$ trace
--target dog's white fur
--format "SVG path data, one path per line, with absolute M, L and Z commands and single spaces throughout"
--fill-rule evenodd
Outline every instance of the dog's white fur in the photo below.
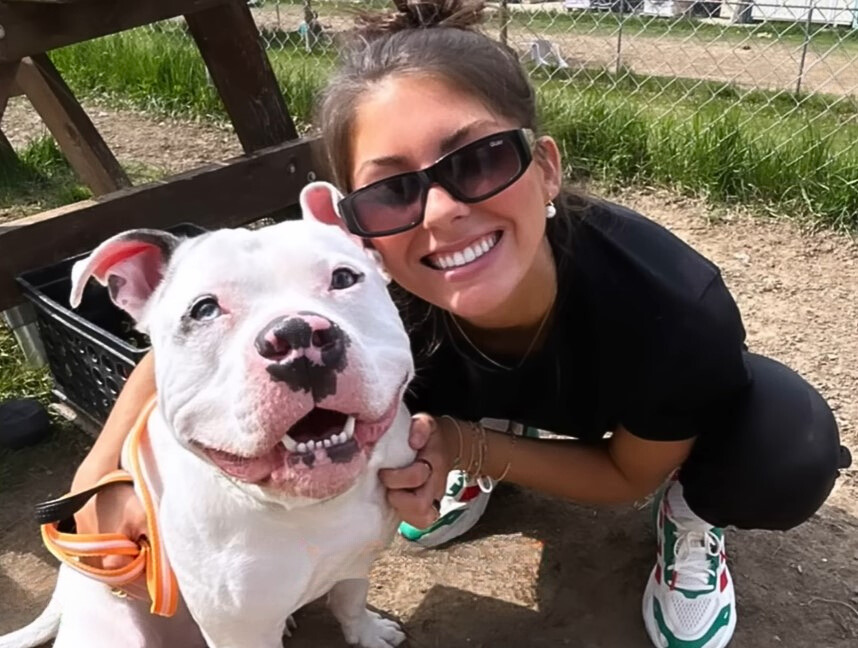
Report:
M 336 189 L 316 182 L 301 193 L 304 221 L 288 222 L 257 231 L 221 230 L 179 243 L 172 255 L 165 252 L 174 241 L 157 233 L 166 246 L 152 245 L 152 233 L 120 235 L 106 242 L 74 269 L 74 302 L 91 274 L 104 283 L 114 282 L 112 296 L 150 336 L 155 353 L 158 403 L 148 425 L 161 490 L 160 522 L 162 535 L 184 599 L 177 615 L 169 620 L 148 614 L 148 604 L 112 595 L 107 587 L 63 566 L 50 607 L 29 627 L 0 640 L 0 648 L 37 646 L 58 631 L 55 648 L 159 647 L 270 648 L 281 646 L 288 616 L 305 604 L 329 592 L 329 604 L 348 642 L 368 648 L 390 648 L 405 638 L 397 624 L 366 609 L 367 577 L 374 558 L 393 536 L 396 522 L 376 474 L 380 468 L 406 466 L 415 456 L 407 441 L 410 418 L 400 398 L 414 371 L 407 337 L 376 262 L 335 223 Z M 207 457 L 206 447 L 250 458 L 266 450 L 315 405 L 356 414 L 361 421 L 392 420 L 386 433 L 362 451 L 364 464 L 328 475 L 315 467 L 252 483 L 225 472 Z M 338 376 L 336 393 L 315 402 L 313 393 L 296 391 L 268 376 L 253 339 L 275 317 L 310 311 L 333 321 L 348 336 L 347 365 Z M 215 294 L 228 314 L 206 322 L 190 321 L 187 309 L 202 294 Z M 331 272 L 343 266 L 361 274 L 363 280 L 346 290 L 331 290 Z

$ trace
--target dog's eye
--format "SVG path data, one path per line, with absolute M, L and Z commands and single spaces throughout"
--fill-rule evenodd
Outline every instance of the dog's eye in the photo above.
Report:
M 342 267 L 334 270 L 331 277 L 330 289 L 335 290 L 341 290 L 349 288 L 362 280 L 364 275 L 353 270 L 347 267 Z
M 223 313 L 217 300 L 214 296 L 208 295 L 199 298 L 193 304 L 189 312 L 191 318 L 198 321 L 212 320 L 218 317 Z

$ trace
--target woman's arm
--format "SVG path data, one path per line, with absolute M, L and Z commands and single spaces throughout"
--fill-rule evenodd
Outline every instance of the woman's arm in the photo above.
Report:
M 73 489 L 88 488 L 103 475 L 118 468 L 122 446 L 130 430 L 144 405 L 155 393 L 154 370 L 153 356 L 151 352 L 144 356 L 129 376 L 97 440 L 77 471 L 73 483 Z
M 574 441 L 551 441 L 512 437 L 508 434 L 485 431 L 485 448 L 481 452 L 482 434 L 477 427 L 446 418 L 434 419 L 426 414 L 414 417 L 410 440 L 411 445 L 418 453 L 415 463 L 402 469 L 380 471 L 380 479 L 389 490 L 388 500 L 406 522 L 421 528 L 431 525 L 438 515 L 433 502 L 440 499 L 446 486 L 446 475 L 459 456 L 459 466 L 475 468 L 483 454 L 479 473 L 495 478 L 499 477 L 537 491 L 583 503 L 615 503 L 632 502 L 654 491 L 673 470 L 681 465 L 693 446 L 693 439 L 668 442 L 649 441 L 636 437 L 622 427 L 616 430 L 610 440 L 597 444 L 586 444 Z
M 527 438 L 515 438 L 510 435 L 486 431 L 486 454 L 481 472 L 490 477 L 499 477 L 506 471 L 505 479 L 540 492 L 587 504 L 615 504 L 632 502 L 653 492 L 687 457 L 693 444 L 693 439 L 667 442 L 645 440 L 635 436 L 620 426 L 609 440 L 593 444 L 587 444 L 572 440 L 539 440 Z M 479 436 L 472 428 L 466 431 L 465 438 Z
M 101 433 L 87 456 L 78 469 L 72 483 L 72 491 L 88 489 L 102 476 L 118 468 L 123 443 L 144 405 L 155 393 L 153 357 L 151 351 L 140 362 L 128 378 Z M 145 531 L 145 514 L 130 485 L 115 485 L 104 490 L 89 501 L 75 516 L 78 533 L 116 532 L 123 533 L 134 539 Z

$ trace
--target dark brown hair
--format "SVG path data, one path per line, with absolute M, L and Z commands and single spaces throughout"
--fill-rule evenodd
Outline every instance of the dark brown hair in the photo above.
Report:
M 483 1 L 457 0 L 412 1 L 395 0 L 395 12 L 358 14 L 358 28 L 348 36 L 342 51 L 340 64 L 322 97 L 317 123 L 321 128 L 325 156 L 335 183 L 346 192 L 351 190 L 350 166 L 352 161 L 351 134 L 356 109 L 361 97 L 379 83 L 392 76 L 421 75 L 433 76 L 478 99 L 491 111 L 536 132 L 536 104 L 534 90 L 514 51 L 478 31 L 476 27 L 482 20 Z
M 450 84 L 456 89 L 477 99 L 492 112 L 538 133 L 536 93 L 514 50 L 479 31 L 485 3 L 481 0 L 394 0 L 392 12 L 360 12 L 356 20 L 357 26 L 342 43 L 340 64 L 322 96 L 316 122 L 320 127 L 325 160 L 335 183 L 345 192 L 351 191 L 351 141 L 356 107 L 363 95 L 390 76 L 429 75 Z M 548 236 L 556 255 L 558 249 L 568 249 L 572 232 L 572 215 L 583 202 L 575 193 L 566 191 L 557 200 L 558 217 L 548 222 Z M 434 331 L 426 333 L 432 347 L 440 341 L 437 309 L 418 299 L 408 299 L 401 289 L 395 288 L 393 292 L 409 331 L 424 323 L 431 323 Z

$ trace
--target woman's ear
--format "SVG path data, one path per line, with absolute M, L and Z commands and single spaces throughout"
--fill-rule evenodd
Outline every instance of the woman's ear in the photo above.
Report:
M 538 139 L 535 147 L 534 158 L 540 170 L 546 204 L 557 197 L 562 186 L 563 176 L 562 159 L 556 142 L 551 136 L 543 136 Z

